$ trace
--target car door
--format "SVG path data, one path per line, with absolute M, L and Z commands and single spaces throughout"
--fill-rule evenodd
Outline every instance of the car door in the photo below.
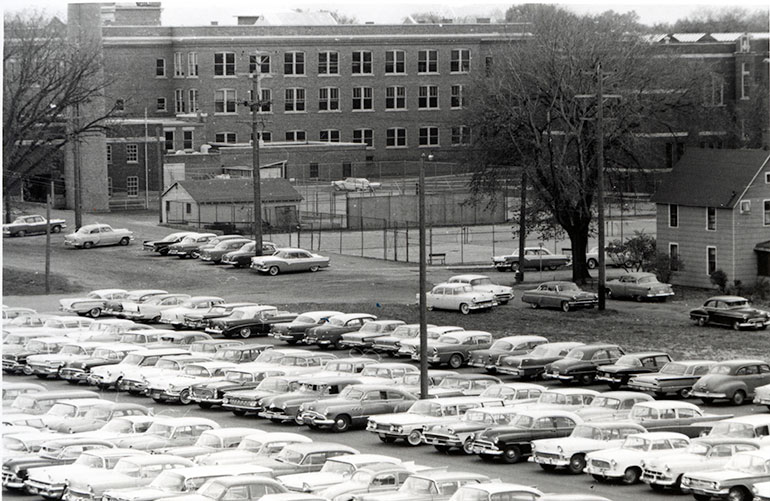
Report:
M 118 239 L 117 234 L 113 231 L 111 227 L 106 226 L 102 226 L 99 228 L 100 232 L 100 245 L 109 245 L 117 243 Z
M 295 264 L 295 268 L 298 270 L 305 271 L 309 269 L 312 265 L 312 258 L 311 254 L 303 251 L 296 252 Z
M 547 304 L 548 289 L 549 285 L 547 284 L 542 284 L 530 293 L 531 297 L 532 304 L 539 306 L 543 306 Z
M 726 305 L 723 301 L 717 300 L 710 300 L 704 305 L 704 309 L 708 315 L 708 319 L 709 323 L 724 325 L 728 324 L 728 319 L 725 318 Z
M 736 371 L 736 375 L 745 383 L 748 397 L 752 397 L 757 386 L 761 386 L 761 382 L 764 380 L 760 373 L 759 366 L 752 364 L 740 368 Z
M 757 385 L 754 389 L 759 386 L 762 386 L 766 384 L 770 384 L 770 365 L 766 364 L 759 364 L 759 380 Z
M 380 390 L 368 390 L 361 400 L 362 416 L 367 416 L 388 413 L 390 406 L 390 404 L 387 398 L 387 392 Z
M 46 223 L 44 218 L 40 216 L 33 216 L 27 219 L 27 223 L 29 224 L 28 232 L 45 232 Z

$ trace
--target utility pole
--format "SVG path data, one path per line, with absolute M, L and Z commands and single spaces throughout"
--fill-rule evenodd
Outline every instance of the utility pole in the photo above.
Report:
M 148 143 L 149 139 L 148 132 L 148 124 L 147 109 L 145 106 L 144 111 L 144 166 L 145 174 L 144 178 L 145 182 L 145 209 L 149 209 L 149 183 L 148 150 Z
M 51 228 L 50 224 L 51 216 L 51 206 L 53 202 L 54 192 L 54 183 L 51 179 L 50 186 L 50 191 L 47 196 L 46 207 L 46 232 L 45 255 L 45 288 L 46 294 L 50 294 L 50 261 L 51 239 L 50 240 Z
M 597 86 L 597 120 L 596 124 L 597 136 L 597 180 L 598 242 L 598 307 L 599 311 L 604 311 L 606 306 L 606 293 L 605 240 L 604 194 L 604 155 L 603 150 L 604 146 L 603 129 L 603 101 L 604 97 L 603 86 L 603 78 L 601 62 L 597 62 L 596 68 Z
M 249 104 L 252 115 L 252 157 L 253 179 L 253 233 L 255 241 L 255 256 L 262 256 L 262 246 L 263 242 L 262 227 L 261 198 L 260 173 L 259 150 L 259 126 L 258 113 L 262 104 L 261 100 L 260 77 L 260 56 L 257 55 L 256 67 L 252 77 L 252 98 Z
M 429 398 L 428 387 L 429 389 L 428 370 L 428 356 L 427 349 L 428 345 L 427 322 L 426 287 L 426 239 L 425 216 L 425 164 L 426 154 L 422 153 L 420 159 L 420 165 L 418 186 L 419 224 L 419 320 L 420 330 L 419 334 L 420 344 L 420 398 L 425 399 Z M 428 160 L 432 160 L 434 155 L 427 155 Z
M 526 240 L 526 202 L 527 180 L 527 166 L 522 166 L 521 180 L 519 232 L 519 244 L 518 248 L 519 262 L 519 266 L 516 272 L 516 279 L 520 284 L 524 279 L 524 260 Z
M 75 198 L 74 196 L 75 206 L 75 230 L 79 229 L 82 225 L 82 189 L 80 149 L 79 142 L 79 104 L 75 104 L 75 116 L 73 117 L 75 136 L 74 135 L 73 149 L 74 159 L 73 163 Z
M 163 153 L 165 146 L 164 139 L 162 135 L 162 129 L 160 125 L 156 125 L 157 151 L 158 184 L 158 205 L 159 223 L 163 223 L 163 208 L 162 195 L 164 188 L 164 167 L 163 169 L 164 162 Z

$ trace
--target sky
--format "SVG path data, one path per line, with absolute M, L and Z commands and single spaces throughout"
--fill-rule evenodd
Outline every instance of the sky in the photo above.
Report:
M 330 10 L 354 17 L 360 22 L 391 23 L 399 24 L 408 15 L 415 12 L 436 12 L 448 17 L 475 15 L 487 17 L 496 11 L 502 14 L 511 4 L 523 2 L 492 0 L 445 0 L 440 2 L 417 0 L 390 0 L 386 2 L 367 2 L 359 0 L 284 0 L 280 2 L 237 0 L 162 0 L 162 25 L 209 25 L 213 20 L 223 25 L 235 25 L 235 15 L 251 15 L 274 11 L 285 11 L 294 9 L 313 10 Z M 716 9 L 724 7 L 726 3 L 713 0 L 682 0 L 667 3 L 610 1 L 588 2 L 581 0 L 567 0 L 556 2 L 580 13 L 596 13 L 611 9 L 620 12 L 636 11 L 642 23 L 672 22 L 679 18 L 690 16 L 705 8 Z M 29 8 L 45 11 L 50 14 L 66 17 L 67 0 L 5 0 L 4 10 L 15 10 Z M 753 9 L 766 7 L 766 2 L 749 0 L 740 4 L 741 8 Z

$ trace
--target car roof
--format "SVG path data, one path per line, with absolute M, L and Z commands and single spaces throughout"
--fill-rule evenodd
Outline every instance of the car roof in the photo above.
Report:
M 479 403 L 479 405 L 484 402 L 499 402 L 501 399 L 497 397 L 466 396 L 458 396 L 456 397 L 445 397 L 428 400 L 431 402 L 445 406 L 469 403 Z
M 601 394 L 597 391 L 584 388 L 564 388 L 550 387 L 543 393 L 555 393 L 567 395 L 580 394 L 591 394 L 595 396 L 599 396 Z
M 655 277 L 656 276 L 654 273 L 644 272 L 629 272 L 623 274 L 624 277 L 629 276 L 636 278 L 651 276 Z
M 147 451 L 129 448 L 119 448 L 100 448 L 83 451 L 83 453 L 101 457 L 127 456 L 143 456 L 151 454 Z
M 693 442 L 698 443 L 702 443 L 710 445 L 732 444 L 736 444 L 755 445 L 758 447 L 761 445 L 755 440 L 745 438 L 729 437 L 722 436 L 716 437 L 710 437 L 706 436 L 694 439 Z
M 397 464 L 401 462 L 401 459 L 391 456 L 375 454 L 350 454 L 346 455 L 336 456 L 329 459 L 332 460 L 353 464 L 378 463 L 390 463 Z
M 479 279 L 490 278 L 486 275 L 476 274 L 463 274 L 459 275 L 451 276 L 449 280 L 461 279 L 468 280 Z
M 544 285 L 559 285 L 557 286 L 566 285 L 577 285 L 573 282 L 569 281 L 547 281 L 538 285 L 538 287 Z
M 491 495 L 510 491 L 514 490 L 526 492 L 533 494 L 540 494 L 540 492 L 537 488 L 520 484 L 496 481 L 490 481 L 492 482 L 487 482 L 471 484 L 467 484 L 460 488 L 469 488 L 482 490 Z
M 465 338 L 473 336 L 482 335 L 492 336 L 492 334 L 486 331 L 476 330 L 465 330 L 463 331 L 455 331 L 443 334 L 442 336 L 448 336 L 452 337 Z
M 438 469 L 434 470 L 430 470 L 416 473 L 412 476 L 434 480 L 458 480 L 469 479 L 488 478 L 486 475 L 469 472 L 448 471 L 444 469 Z
M 670 355 L 666 352 L 662 351 L 643 351 L 645 352 L 640 352 L 626 353 L 622 356 L 638 357 L 638 358 L 651 356 L 668 355 Z
M 770 460 L 770 448 L 764 447 L 753 451 L 746 451 L 738 453 L 739 454 L 749 454 L 762 457 L 764 461 L 765 460 Z
M 492 386 L 492 388 L 503 387 L 515 389 L 539 389 L 544 391 L 548 389 L 548 387 L 536 383 L 516 382 L 505 382 Z
M 366 313 L 344 313 L 340 315 L 336 315 L 331 318 L 337 318 L 341 320 L 346 321 L 352 319 L 364 317 L 376 319 L 377 317 L 373 315 Z
M 712 300 L 718 300 L 731 302 L 732 301 L 749 301 L 748 299 L 740 296 L 732 295 L 720 295 L 716 296 L 708 297 L 707 301 Z
M 755 425 L 759 424 L 760 425 L 770 424 L 770 414 L 746 414 L 748 415 L 737 416 L 731 417 L 723 420 L 720 422 L 728 422 L 741 423 Z
M 629 427 L 638 428 L 640 432 L 645 432 L 645 428 L 638 423 L 631 421 L 586 421 L 580 424 L 585 426 L 589 426 L 602 429 L 606 429 L 627 428 Z
M 327 450 L 338 450 L 349 451 L 350 454 L 356 454 L 359 452 L 352 447 L 334 442 L 325 442 L 300 442 L 287 445 L 286 447 L 297 452 L 305 454 L 306 453 Z
M 85 398 L 69 398 L 61 399 L 57 400 L 56 404 L 77 405 L 102 405 L 107 401 L 103 400 L 99 397 L 89 397 Z
M 263 475 L 253 474 L 255 475 L 240 475 L 219 477 L 211 480 L 226 487 L 237 485 L 250 484 L 254 483 L 259 484 L 268 484 L 278 486 L 283 486 L 276 480 L 274 480 Z
M 46 390 L 44 386 L 36 383 L 26 382 L 2 382 L 2 389 L 5 390 L 30 389 L 36 388 L 42 391 Z
M 228 476 L 232 475 L 241 476 L 248 474 L 260 475 L 273 472 L 267 467 L 254 465 L 248 464 L 197 465 L 188 467 L 173 469 L 174 473 L 182 476 L 185 478 L 192 478 L 204 476 Z
M 698 406 L 689 402 L 678 401 L 674 400 L 653 400 L 651 401 L 639 402 L 634 406 L 644 406 L 657 409 L 676 408 L 687 408 L 695 410 L 701 410 Z
M 67 399 L 99 398 L 99 394 L 93 391 L 87 390 L 73 389 L 71 390 L 66 389 L 62 390 L 50 390 L 25 394 L 24 396 L 30 398 L 44 400 L 52 398 Z
M 381 391 L 394 390 L 403 392 L 408 394 L 407 390 L 400 388 L 396 387 L 392 384 L 381 384 L 363 383 L 350 385 L 360 390 L 365 391 Z
M 307 252 L 312 254 L 312 252 L 306 249 L 304 249 L 296 247 L 280 247 L 280 248 L 276 250 L 283 251 L 298 251 Z
M 648 400 L 653 400 L 652 396 L 646 393 L 636 391 L 624 390 L 616 390 L 612 391 L 608 391 L 599 393 L 596 397 L 603 397 L 623 399 L 626 398 L 642 398 Z
M 519 409 L 519 415 L 527 415 L 533 418 L 548 417 L 554 416 L 557 417 L 568 417 L 577 422 L 581 422 L 583 420 L 578 415 L 571 411 L 558 409 L 541 409 L 534 407 L 530 409 Z
M 404 368 L 413 369 L 416 367 L 412 364 L 401 362 L 375 362 L 374 364 L 370 364 L 367 368 Z M 345 358 L 341 358 L 343 359 L 338 360 L 345 360 Z
M 752 364 L 768 364 L 768 362 L 763 360 L 757 359 L 733 359 L 735 360 L 730 360 L 719 362 L 718 361 L 718 365 L 733 367 Z
M 496 381 L 500 379 L 490 374 L 483 374 L 465 373 L 461 374 L 450 374 L 445 377 L 466 380 L 491 380 Z
M 536 335 L 513 335 L 509 336 L 505 336 L 500 338 L 495 339 L 495 341 L 503 340 L 512 342 L 517 341 L 521 341 L 548 340 L 544 336 Z
M 260 349 L 263 351 L 272 348 L 272 345 L 250 344 L 245 344 L 237 344 L 224 347 L 223 348 L 228 350 L 249 351 L 255 349 Z
M 473 409 L 469 409 L 468 412 L 472 411 L 487 414 L 492 414 L 496 415 L 505 414 L 518 414 L 522 410 L 514 406 L 498 406 L 496 407 L 482 407 Z
M 203 367 L 207 369 L 230 368 L 238 366 L 233 362 L 224 361 L 218 360 L 210 360 L 212 361 L 195 362 L 187 365 L 190 366 L 199 366 Z
M 684 439 L 689 441 L 689 438 L 685 435 L 681 433 L 664 431 L 648 431 L 644 432 L 638 433 L 628 435 L 628 437 L 638 437 L 650 439 Z
M 247 436 L 254 433 L 255 429 L 247 427 L 222 427 L 224 428 L 213 429 L 204 431 L 203 433 L 208 435 L 212 435 L 220 437 L 230 437 Z
M 668 363 L 675 363 L 684 365 L 688 366 L 692 365 L 711 364 L 716 364 L 719 362 L 712 360 L 672 360 L 672 361 Z
M 189 467 L 193 465 L 191 460 L 171 454 L 148 454 L 150 455 L 128 456 L 125 459 L 138 465 L 151 465 L 156 464 L 179 463 L 189 463 Z
M 313 384 L 328 384 L 343 383 L 356 384 L 360 383 L 360 378 L 353 375 L 339 375 L 319 377 L 311 373 L 312 374 L 305 374 L 298 377 L 299 383 L 304 384 L 310 383 Z
M 176 426 L 198 425 L 205 424 L 212 425 L 213 428 L 220 428 L 219 424 L 213 420 L 205 418 L 188 416 L 176 417 L 165 417 L 159 418 L 154 422 Z
M 132 353 L 135 354 L 145 356 L 152 356 L 169 357 L 178 355 L 189 354 L 189 351 L 179 348 L 161 347 L 163 348 L 142 348 Z
M 593 349 L 612 348 L 616 348 L 620 346 L 618 344 L 608 343 L 592 343 L 586 344 L 574 347 L 577 349 Z

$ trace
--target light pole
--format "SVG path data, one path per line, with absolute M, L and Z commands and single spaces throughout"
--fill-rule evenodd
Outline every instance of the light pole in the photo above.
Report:
M 261 99 L 261 94 L 260 81 L 261 77 L 259 55 L 257 55 L 258 60 L 253 73 L 251 76 L 252 81 L 251 100 L 242 102 L 244 105 L 249 107 L 251 111 L 252 149 L 253 209 L 252 232 L 254 236 L 255 244 L 255 256 L 262 256 L 262 246 L 263 242 L 262 225 L 261 198 L 259 147 L 259 111 L 264 104 Z
M 433 155 L 422 153 L 420 159 L 419 179 L 418 184 L 419 226 L 419 319 L 420 331 L 419 335 L 420 339 L 420 398 L 425 399 L 429 398 L 428 391 L 428 359 L 427 346 L 428 344 L 426 306 L 426 243 L 425 220 L 425 159 L 433 161 Z

